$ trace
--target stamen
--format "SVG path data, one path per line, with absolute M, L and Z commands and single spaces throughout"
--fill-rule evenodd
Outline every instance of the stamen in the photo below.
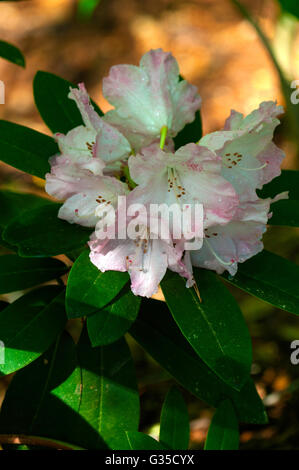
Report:
M 255 168 L 247 168 L 241 167 L 239 166 L 240 169 L 247 171 L 252 171 L 259 170 L 264 168 L 269 164 L 267 163 L 263 164 L 262 166 Z
M 222 264 L 226 266 L 230 266 L 234 263 L 232 262 L 226 262 L 219 257 L 212 247 L 208 240 L 206 240 L 206 242 L 210 250 L 217 260 Z

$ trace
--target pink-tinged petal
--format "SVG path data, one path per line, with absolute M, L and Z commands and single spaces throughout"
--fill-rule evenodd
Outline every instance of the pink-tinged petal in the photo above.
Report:
M 79 126 L 69 131 L 66 135 L 59 133 L 55 134 L 54 137 L 58 144 L 59 149 L 62 154 L 67 155 L 72 158 L 73 161 L 76 161 L 82 158 L 89 158 L 93 157 L 93 147 L 95 143 L 96 137 L 96 132 L 92 129 L 90 129 L 84 126 Z
M 91 105 L 89 96 L 83 83 L 79 83 L 78 88 L 70 88 L 70 92 L 68 96 L 70 99 L 74 100 L 81 114 L 84 123 L 87 128 L 92 129 L 97 129 L 100 125 L 101 118 Z
M 83 226 L 88 227 L 95 227 L 98 220 L 98 216 L 96 215 L 97 201 L 96 203 L 97 195 L 97 191 L 87 191 L 89 192 L 75 194 L 66 200 L 60 209 L 58 215 L 58 217 L 70 223 L 76 223 Z
M 131 147 L 127 139 L 115 128 L 101 119 L 101 124 L 99 129 L 98 129 L 95 146 L 94 145 L 93 153 L 94 157 L 103 161 L 109 163 L 121 160 L 126 159 L 131 151 Z
M 259 187 L 261 190 L 262 185 L 269 182 L 273 179 L 281 174 L 281 165 L 283 160 L 285 156 L 284 152 L 271 141 L 257 157 L 261 164 L 262 165 L 266 164 L 262 171 L 262 182 Z
M 231 184 L 221 176 L 221 159 L 206 148 L 193 144 L 188 144 L 178 150 L 175 154 L 163 151 L 152 146 L 143 150 L 140 154 L 130 157 L 129 162 L 130 173 L 134 181 L 140 184 L 132 192 L 130 196 L 134 201 L 146 204 L 165 204 L 170 205 L 175 204 L 180 206 L 187 205 L 193 207 L 197 204 L 203 204 L 205 218 L 204 223 L 205 228 L 211 225 L 226 223 L 233 215 L 239 203 L 239 199 Z
M 101 271 L 104 272 L 110 270 L 125 272 L 128 268 L 127 259 L 128 253 L 131 253 L 133 249 L 133 244 L 132 240 L 107 240 L 109 239 L 103 241 L 95 239 L 89 242 L 90 250 L 91 248 L 90 257 L 91 262 Z
M 140 251 L 140 258 L 134 259 L 135 262 L 129 271 L 131 279 L 131 287 L 133 294 L 143 296 L 150 297 L 158 291 L 158 287 L 166 272 L 168 264 L 167 244 L 160 240 L 149 240 L 149 254 L 143 261 L 141 258 L 143 254 Z M 141 269 L 144 262 L 145 266 Z
M 256 190 L 280 174 L 280 166 L 285 154 L 272 142 L 274 130 L 280 121 L 276 117 L 284 112 L 282 107 L 273 102 L 264 102 L 255 110 L 245 118 L 239 113 L 232 111 L 230 116 L 227 120 L 223 131 L 215 132 L 203 137 L 199 143 L 214 151 L 223 158 L 223 169 L 222 174 L 234 187 L 240 197 L 241 201 L 252 200 L 256 200 Z
M 227 225 L 210 227 L 205 233 L 205 237 L 203 246 L 199 251 L 190 252 L 193 266 L 201 267 L 213 270 L 220 274 L 226 270 L 233 276 L 237 271 L 238 263 L 243 262 L 263 250 L 262 235 L 266 231 L 266 227 L 271 199 L 256 199 L 256 201 L 251 201 L 241 204 L 232 220 Z
M 174 136 L 189 122 L 194 120 L 196 110 L 200 108 L 201 101 L 196 88 L 185 81 L 179 81 L 179 75 L 178 64 L 171 54 L 158 49 L 150 51 L 142 57 L 139 67 L 128 65 L 121 65 L 112 67 L 108 76 L 103 81 L 103 92 L 105 97 L 114 105 L 115 109 L 106 113 L 104 119 L 117 127 L 128 139 L 134 148 L 138 150 L 143 146 L 147 146 L 160 136 L 160 131 L 163 126 L 168 126 L 168 135 Z

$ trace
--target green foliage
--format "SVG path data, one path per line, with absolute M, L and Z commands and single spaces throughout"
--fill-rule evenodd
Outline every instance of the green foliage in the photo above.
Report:
M 215 407 L 225 398 L 230 398 L 234 404 L 241 422 L 262 424 L 267 422 L 267 417 L 262 403 L 250 378 L 239 392 L 226 384 L 213 373 L 198 356 L 181 333 L 164 302 L 143 299 L 138 317 L 131 328 L 130 333 L 137 342 L 164 368 L 185 388 L 202 400 Z
M 21 433 L 27 435 L 36 435 L 65 441 L 91 449 L 107 448 L 110 436 L 129 430 L 136 430 L 139 419 L 139 402 L 133 366 L 129 350 L 124 340 L 104 348 L 91 348 L 86 333 L 83 334 L 77 347 L 67 333 L 63 333 L 45 354 L 29 366 L 19 371 L 14 378 L 3 403 L 0 416 L 0 433 Z
M 195 269 L 194 273 L 201 299 L 194 288 L 186 289 L 185 282 L 177 273 L 168 272 L 161 285 L 166 302 L 138 298 L 131 293 L 128 273 L 111 271 L 102 273 L 90 261 L 86 246 L 92 230 L 58 219 L 60 204 L 29 194 L 0 191 L 0 244 L 17 254 L 0 255 L 0 294 L 31 288 L 54 279 L 63 284 L 59 278 L 67 272 L 66 265 L 51 256 L 66 254 L 74 262 L 69 275 L 66 292 L 63 285 L 52 285 L 34 289 L 10 304 L 0 300 L 0 339 L 5 345 L 5 363 L 0 365 L 0 375 L 16 372 L 7 392 L 0 414 L 0 433 L 38 436 L 40 444 L 49 442 L 62 448 L 112 449 L 135 450 L 187 449 L 189 440 L 189 420 L 187 408 L 181 393 L 174 386 L 167 394 L 161 413 L 160 442 L 138 431 L 140 407 L 133 360 L 124 336 L 127 332 L 183 387 L 195 396 L 217 409 L 211 424 L 205 449 L 237 449 L 239 440 L 238 423 L 265 424 L 267 419 L 263 404 L 250 377 L 252 357 L 250 336 L 238 304 L 225 286 L 226 281 L 280 308 L 299 315 L 298 288 L 299 268 L 289 261 L 266 251 L 239 265 L 238 273 L 232 278 L 226 274 L 220 279 L 212 271 Z M 2 161 L 30 174 L 44 178 L 49 169 L 48 159 L 59 151 L 53 138 L 14 123 L 0 121 L 0 144 Z M 65 133 L 83 123 L 75 102 L 67 97 L 73 84 L 49 72 L 37 72 L 34 82 L 34 96 L 39 112 L 51 131 Z M 289 199 L 273 204 L 272 225 L 298 226 L 299 198 L 298 171 L 285 171 L 260 192 L 261 197 L 273 197 L 280 192 L 289 191 Z M 200 112 L 175 138 L 175 148 L 199 140 L 202 133 Z M 75 341 L 66 331 L 80 331 L 84 324 L 79 340 Z M 102 111 L 93 103 L 100 116 Z
M 66 273 L 67 269 L 63 262 L 58 260 L 49 258 L 41 259 L 27 259 L 11 254 L 0 256 L 0 294 L 2 294 L 25 289 L 59 277 Z
M 25 67 L 25 59 L 23 55 L 19 49 L 13 45 L 4 41 L 0 41 L 0 57 L 1 57 L 13 63 L 22 67 Z
M 205 445 L 205 450 L 237 450 L 239 445 L 239 437 L 238 420 L 233 407 L 230 400 L 226 400 L 221 403 L 219 407 L 216 411 L 211 423 Z
M 1 339 L 5 346 L 5 359 L 4 364 L 0 364 L 0 376 L 8 374 L 17 370 L 27 365 L 39 357 L 42 353 L 46 351 L 63 329 L 66 322 L 66 317 L 64 305 L 64 293 L 61 287 L 55 286 L 47 286 L 30 292 L 17 300 L 5 308 L 0 313 L 0 323 Z
M 19 217 L 24 211 L 28 210 L 32 210 L 36 208 L 41 207 L 45 204 L 49 203 L 49 200 L 30 194 L 17 193 L 10 191 L 0 191 L 0 205 L 1 209 L 0 214 L 0 244 L 2 245 L 6 244 L 2 237 L 2 232 L 6 227 L 15 217 Z
M 17 247 L 19 255 L 25 257 L 41 257 L 56 256 L 81 247 L 85 245 L 89 239 L 92 230 L 87 229 L 76 224 L 72 225 L 65 221 L 59 219 L 57 215 L 60 204 L 48 202 L 48 204 L 23 212 L 22 217 L 14 219 L 5 229 L 2 235 L 6 242 Z
M 225 279 L 234 285 L 251 294 L 279 308 L 298 315 L 299 313 L 299 294 L 298 290 L 299 276 L 299 267 L 295 264 L 279 256 L 265 250 L 264 251 L 245 262 L 239 264 L 238 271 L 234 278 L 226 274 L 222 275 Z
M 160 426 L 160 432 L 159 441 L 166 447 L 175 450 L 183 450 L 188 449 L 190 429 L 188 411 L 185 403 L 180 393 L 177 388 L 174 387 L 169 390 L 162 408 Z
M 17 168 L 18 169 L 39 177 L 44 178 L 46 173 L 51 169 L 48 162 L 49 158 L 58 152 L 58 148 L 53 138 L 29 128 L 11 122 L 0 120 L 0 139 L 1 155 L 0 157 L 2 161 Z
M 238 305 L 234 298 L 212 272 L 205 270 L 196 270 L 196 280 L 201 291 L 202 303 L 199 299 L 194 288 L 186 289 L 185 280 L 174 273 L 169 273 L 161 284 L 166 301 L 178 326 L 187 340 L 200 357 L 211 369 L 217 375 L 225 382 L 237 390 L 241 389 L 244 384 L 248 380 L 252 359 L 251 342 L 249 333 Z
M 297 0 L 278 0 L 278 2 L 280 5 L 283 11 L 284 11 L 293 15 L 297 18 L 299 19 L 299 5 Z
M 74 101 L 68 98 L 70 88 L 76 87 L 74 84 L 55 75 L 47 72 L 38 71 L 34 79 L 34 96 L 36 105 L 42 118 L 49 128 L 54 133 L 66 133 L 73 128 L 83 124 L 81 115 Z M 92 103 L 97 112 L 101 115 L 103 114 L 97 105 L 93 101 Z
M 95 9 L 99 4 L 101 0 L 79 0 L 78 7 L 78 13 L 79 17 L 83 19 L 87 19 L 91 17 Z

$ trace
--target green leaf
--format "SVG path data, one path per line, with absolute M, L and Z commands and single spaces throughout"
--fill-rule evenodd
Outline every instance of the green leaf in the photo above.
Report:
M 98 312 L 102 308 L 109 304 L 129 281 L 129 277 L 127 273 L 113 271 L 109 271 L 102 273 L 96 266 L 91 263 L 89 256 L 89 251 L 85 250 L 75 262 L 70 272 L 67 288 L 66 299 L 66 310 L 69 318 L 74 318 L 91 315 Z
M 233 278 L 225 274 L 221 276 L 234 285 L 247 292 L 279 308 L 295 314 L 299 315 L 299 293 L 298 289 L 299 281 L 299 266 L 273 253 L 265 250 L 244 263 L 239 264 L 237 273 Z
M 0 375 L 5 375 L 15 371 L 25 366 L 39 357 L 42 353 L 46 351 L 64 327 L 66 322 L 66 317 L 64 307 L 64 294 L 60 286 L 47 286 L 30 292 L 17 300 L 0 312 L 0 325 L 1 339 L 5 346 L 5 363 L 0 365 Z
M 78 361 L 75 343 L 67 332 L 63 332 L 57 339 L 54 345 L 39 358 L 28 366 L 18 371 L 15 375 L 8 389 L 1 409 L 0 420 L 0 433 L 34 435 L 63 440 L 74 439 L 73 430 L 79 427 L 82 433 L 90 432 L 89 426 L 79 415 L 82 385 L 81 378 L 81 372 Z
M 221 403 L 219 407 L 216 411 L 212 420 L 208 433 L 205 445 L 205 450 L 238 450 L 239 444 L 239 431 L 238 420 L 235 412 L 230 400 L 226 400 Z
M 86 244 L 91 234 L 91 230 L 76 224 L 71 224 L 58 218 L 58 211 L 60 204 L 48 202 L 48 204 L 23 213 L 21 218 L 15 219 L 7 226 L 2 235 L 5 241 L 18 247 L 18 255 L 26 257 L 46 257 L 59 255 L 80 247 Z
M 9 246 L 9 245 L 5 243 L 2 237 L 2 232 L 5 227 L 16 217 L 20 217 L 23 212 L 27 210 L 37 208 L 49 203 L 49 200 L 35 196 L 35 195 L 27 193 L 17 193 L 10 191 L 0 191 L 0 205 L 1 209 L 0 214 L 0 243 Z
M 83 124 L 81 115 L 74 101 L 68 98 L 70 87 L 74 88 L 76 85 L 53 74 L 46 72 L 38 71 L 34 79 L 34 96 L 36 105 L 42 118 L 53 133 L 61 132 L 65 134 L 72 129 Z M 92 101 L 92 103 L 96 111 L 101 115 L 103 114 L 97 105 Z
M 188 412 L 187 407 L 181 394 L 176 387 L 172 387 L 167 394 L 162 410 L 160 424 L 160 432 L 159 441 L 166 447 L 175 450 L 183 450 L 188 449 L 190 429 Z
M 0 294 L 26 289 L 35 285 L 43 283 L 59 277 L 66 273 L 67 269 L 64 263 L 56 259 L 47 258 L 45 259 L 27 259 L 11 254 L 0 256 Z
M 134 367 L 130 351 L 124 339 L 119 340 L 111 345 L 96 348 L 92 348 L 85 329 L 81 336 L 78 347 L 79 361 L 81 367 L 82 381 L 83 386 L 79 413 L 96 432 L 92 441 L 88 441 L 88 446 L 94 448 L 101 447 L 103 438 L 108 446 L 114 441 L 114 437 L 123 431 L 136 431 L 139 423 L 139 400 Z M 81 432 L 80 437 L 81 445 L 86 446 L 85 437 Z
M 197 355 L 183 336 L 171 316 L 166 304 L 155 300 L 143 299 L 138 317 L 129 331 L 136 341 L 164 368 L 185 388 L 196 396 L 212 406 L 217 407 L 226 398 L 230 398 L 234 404 L 240 421 L 244 422 L 261 424 L 267 422 L 267 417 L 262 403 L 250 378 L 239 393 L 227 385 L 214 374 Z
M 299 5 L 297 0 L 278 0 L 279 3 L 284 11 L 293 15 L 299 19 Z
M 270 209 L 273 214 L 268 223 L 271 225 L 282 225 L 299 227 L 299 171 L 289 170 L 283 170 L 280 176 L 274 179 L 269 183 L 263 187 L 263 189 L 258 191 L 258 195 L 263 198 L 267 198 L 269 197 L 273 198 L 279 193 L 287 191 L 289 192 L 289 199 L 276 202 L 272 204 Z
M 187 340 L 202 360 L 225 382 L 239 391 L 249 376 L 252 359 L 251 340 L 247 327 L 237 302 L 224 285 L 217 279 L 215 274 L 207 270 L 195 270 L 194 274 L 202 296 L 202 303 L 199 299 L 194 288 L 186 289 L 184 279 L 175 273 L 168 273 L 161 285 L 166 301 L 175 320 Z
M 0 41 L 0 57 L 1 57 L 13 63 L 22 67 L 25 67 L 25 59 L 23 55 L 19 49 L 13 45 L 4 41 Z
M 89 19 L 92 15 L 95 9 L 100 2 L 102 0 L 79 0 L 78 7 L 78 14 L 80 18 L 85 19 Z
M 161 444 L 150 436 L 140 432 L 134 431 L 126 431 L 126 443 L 121 450 L 161 450 L 166 449 Z
M 120 292 L 109 304 L 102 308 L 96 313 L 87 317 L 87 324 L 88 332 L 91 342 L 94 347 L 111 343 L 117 340 L 127 332 L 137 316 L 139 309 L 141 299 L 132 293 L 129 287 L 125 287 Z
M 44 179 L 46 173 L 50 171 L 50 166 L 48 162 L 49 158 L 58 152 L 58 148 L 53 138 L 29 128 L 8 121 L 0 120 L 0 134 L 1 160 L 6 163 L 18 169 Z
M 194 121 L 186 125 L 183 130 L 182 129 L 174 139 L 175 147 L 176 150 L 182 146 L 183 146 L 191 142 L 198 142 L 202 136 L 202 123 L 201 118 L 200 111 L 196 111 L 195 117 Z

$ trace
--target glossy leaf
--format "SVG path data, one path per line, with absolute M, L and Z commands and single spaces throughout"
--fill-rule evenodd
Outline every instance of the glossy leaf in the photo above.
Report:
M 81 416 L 95 432 L 94 438 L 88 442 L 88 446 L 94 448 L 101 447 L 103 439 L 108 446 L 115 435 L 124 431 L 132 431 L 137 430 L 139 422 L 139 400 L 134 367 L 129 349 L 124 339 L 119 340 L 111 345 L 96 348 L 92 348 L 86 331 L 83 331 L 78 347 L 79 361 L 81 369 L 83 387 L 79 412 Z M 82 445 L 86 447 L 84 436 L 81 432 L 80 438 Z
M 75 87 L 75 85 L 70 82 L 51 73 L 40 71 L 38 71 L 34 79 L 34 96 L 36 105 L 44 121 L 53 133 L 59 132 L 65 134 L 70 130 L 78 126 L 83 124 L 81 115 L 74 101 L 68 98 L 70 87 Z M 101 115 L 103 114 L 97 105 L 93 101 L 92 103 L 97 112 Z
M 60 277 L 67 272 L 67 268 L 64 263 L 56 259 L 47 258 L 45 259 L 27 259 L 11 254 L 0 256 L 0 294 L 7 293 L 28 288 Z
M 191 142 L 198 142 L 202 136 L 202 123 L 201 118 L 200 111 L 196 111 L 195 117 L 194 121 L 186 125 L 183 130 L 182 129 L 174 139 L 175 146 L 175 150 Z
M 64 307 L 64 294 L 61 287 L 55 286 L 47 286 L 30 292 L 17 300 L 0 312 L 0 325 L 1 339 L 5 346 L 5 363 L 0 365 L 0 375 L 5 375 L 15 371 L 25 366 L 38 358 L 41 354 L 47 350 L 64 327 L 66 322 L 66 317 Z
M 205 445 L 205 450 L 237 450 L 239 446 L 239 431 L 238 420 L 235 412 L 230 400 L 226 400 L 221 403 L 219 407 L 216 411 L 211 422 L 208 433 Z
M 0 57 L 1 57 L 13 63 L 22 67 L 25 67 L 25 59 L 23 55 L 19 49 L 15 46 L 11 44 L 4 41 L 0 41 Z
M 73 318 L 91 315 L 98 312 L 102 308 L 106 306 L 117 296 L 128 281 L 129 277 L 127 273 L 113 271 L 109 271 L 102 273 L 96 266 L 92 264 L 89 258 L 89 251 L 85 250 L 75 262 L 71 270 L 68 281 L 66 299 L 66 309 L 69 318 Z
M 29 128 L 8 121 L 0 120 L 0 134 L 1 160 L 6 163 L 18 169 L 44 179 L 46 173 L 50 171 L 50 166 L 48 162 L 49 158 L 58 152 L 58 148 L 53 138 Z
M 121 450 L 161 450 L 166 449 L 161 444 L 150 436 L 140 432 L 135 431 L 126 431 L 126 441 Z
M 87 326 L 90 339 L 93 346 L 97 346 L 109 344 L 117 340 L 127 332 L 137 316 L 140 305 L 140 297 L 134 295 L 131 291 L 129 287 L 124 287 L 119 293 L 109 304 L 102 308 L 96 313 L 87 317 Z
M 177 324 L 188 341 L 199 356 L 213 371 L 217 375 L 229 385 L 239 390 L 248 379 L 252 360 L 251 339 L 245 322 L 237 302 L 224 285 L 217 279 L 215 274 L 207 270 L 195 270 L 195 277 L 201 293 L 202 303 L 199 299 L 194 288 L 186 289 L 185 280 L 174 273 L 168 273 L 161 284 L 166 301 Z
M 17 193 L 10 191 L 0 191 L 0 205 L 1 209 L 0 214 L 0 243 L 14 250 L 14 247 L 10 247 L 9 244 L 4 241 L 2 237 L 2 233 L 4 229 L 15 217 L 19 217 L 23 212 L 27 210 L 32 209 L 43 206 L 45 203 L 49 203 L 48 199 L 41 198 L 29 193 Z
M 5 396 L 0 415 L 0 433 L 34 435 L 68 441 L 74 440 L 73 431 L 78 426 L 84 434 L 90 432 L 89 426 L 80 417 L 78 413 L 80 408 L 82 384 L 75 343 L 68 333 L 64 332 L 57 339 L 54 345 L 39 358 L 28 366 L 18 371 L 14 377 Z
M 183 450 L 188 449 L 190 429 L 188 412 L 187 407 L 181 394 L 176 387 L 172 387 L 169 391 L 164 402 L 161 414 L 160 425 L 160 432 L 159 441 L 166 447 L 175 450 Z
M 299 293 L 298 289 L 299 281 L 299 266 L 273 253 L 265 250 L 244 263 L 239 263 L 238 272 L 233 278 L 225 274 L 222 276 L 229 282 L 247 292 L 279 308 L 295 314 L 299 315 Z
M 129 332 L 139 344 L 164 368 L 185 388 L 196 396 L 212 406 L 217 407 L 226 397 L 231 399 L 238 413 L 238 418 L 242 422 L 266 424 L 267 420 L 263 404 L 256 391 L 251 377 L 239 392 L 228 386 L 213 373 L 197 355 L 183 336 L 172 318 L 165 302 L 147 299 L 142 301 L 140 312 Z
M 21 217 L 14 220 L 7 226 L 2 235 L 5 241 L 18 247 L 18 255 L 25 257 L 45 257 L 59 255 L 80 247 L 86 244 L 92 231 L 76 224 L 71 224 L 58 218 L 58 210 L 61 204 L 49 203 L 40 208 L 24 212 Z

